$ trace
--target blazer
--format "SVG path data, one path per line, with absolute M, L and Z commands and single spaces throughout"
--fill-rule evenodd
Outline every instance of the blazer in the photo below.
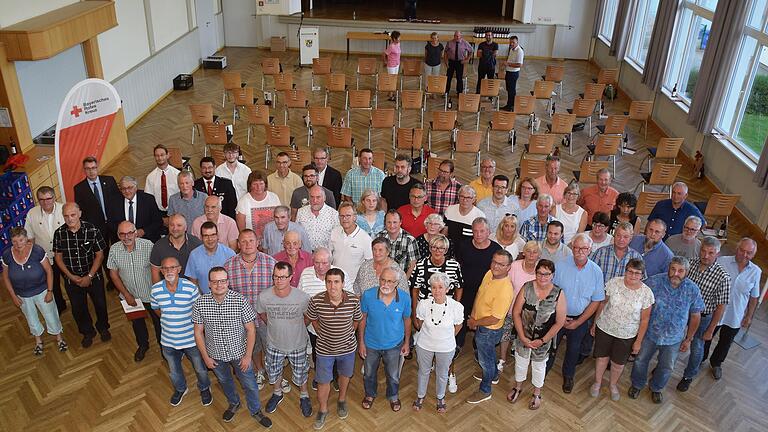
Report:
M 221 213 L 235 219 L 235 214 L 238 198 L 233 184 L 231 180 L 215 175 L 213 185 L 213 194 L 220 197 L 221 199 L 222 208 Z M 204 179 L 201 177 L 194 181 L 194 189 L 207 194 L 208 193 L 206 184 Z
M 134 198 L 136 202 L 136 212 L 134 216 L 136 229 L 144 229 L 145 233 L 144 238 L 149 240 L 154 243 L 160 238 L 163 228 L 163 224 L 162 215 L 156 203 L 155 197 L 143 191 L 138 190 Z M 125 213 L 124 198 L 121 193 L 120 198 L 113 201 L 109 207 L 110 212 L 108 215 L 111 229 L 117 232 L 117 227 L 120 222 L 127 220 Z
M 332 191 L 336 202 L 336 209 L 341 202 L 341 192 L 343 181 L 342 176 L 340 172 L 329 165 L 327 165 L 325 175 L 323 181 L 320 185 Z
M 74 185 L 74 196 L 75 202 L 79 205 L 82 212 L 82 219 L 95 225 L 100 231 L 105 240 L 109 245 L 114 237 L 114 231 L 110 231 L 110 226 L 99 208 L 97 200 L 89 183 L 87 178 Z M 109 219 L 109 205 L 117 199 L 123 198 L 113 176 L 98 176 L 104 200 L 105 210 Z
M 29 210 L 26 216 L 26 220 L 24 226 L 28 234 L 28 238 L 34 239 L 35 243 L 45 250 L 51 264 L 53 264 L 53 255 L 52 248 L 54 232 L 65 223 L 62 212 L 63 204 L 55 201 L 53 212 L 53 225 L 52 230 L 49 230 L 48 225 L 44 220 L 42 207 L 38 205 Z

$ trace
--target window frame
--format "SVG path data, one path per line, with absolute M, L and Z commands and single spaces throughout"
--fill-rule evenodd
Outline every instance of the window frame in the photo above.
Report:
M 635 18 L 631 24 L 630 33 L 627 43 L 627 48 L 625 58 L 631 62 L 642 74 L 645 62 L 647 59 L 647 48 L 645 58 L 639 60 L 639 55 L 642 48 L 643 38 L 645 25 L 648 18 L 648 13 L 653 2 L 655 2 L 656 14 L 661 0 L 639 0 L 637 7 L 637 11 Z M 652 26 L 651 28 L 651 38 L 652 36 Z
M 601 15 L 601 20 L 599 24 L 597 37 L 610 46 L 612 38 L 612 34 L 615 27 L 616 16 L 618 11 L 619 0 L 606 0 L 603 5 L 603 9 Z M 604 33 L 603 30 L 606 30 L 606 22 L 612 21 L 610 33 Z M 608 13 L 612 11 L 612 13 Z

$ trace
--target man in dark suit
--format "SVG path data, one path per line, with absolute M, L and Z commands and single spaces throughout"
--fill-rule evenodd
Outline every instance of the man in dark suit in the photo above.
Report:
M 216 167 L 214 158 L 208 156 L 201 159 L 200 166 L 202 177 L 195 180 L 194 187 L 198 191 L 206 193 L 210 196 L 215 195 L 221 198 L 221 213 L 235 220 L 235 211 L 238 199 L 235 189 L 231 180 L 214 175 Z
M 318 184 L 332 191 L 336 202 L 336 208 L 341 202 L 341 191 L 343 180 L 341 173 L 339 171 L 328 165 L 328 154 L 326 148 L 319 148 L 313 151 L 313 162 L 317 169 L 317 184 Z
M 124 176 L 120 181 L 121 197 L 108 206 L 109 213 L 108 218 L 111 228 L 116 231 L 119 223 L 125 220 L 132 221 L 136 227 L 137 231 L 137 236 L 155 242 L 159 239 L 163 228 L 162 216 L 157 206 L 155 198 L 149 194 L 138 190 L 137 181 L 134 177 L 128 176 Z

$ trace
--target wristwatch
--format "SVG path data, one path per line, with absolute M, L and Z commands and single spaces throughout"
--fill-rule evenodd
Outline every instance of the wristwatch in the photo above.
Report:
M 94 276 L 90 273 L 88 273 L 87 276 L 91 279 L 93 279 Z

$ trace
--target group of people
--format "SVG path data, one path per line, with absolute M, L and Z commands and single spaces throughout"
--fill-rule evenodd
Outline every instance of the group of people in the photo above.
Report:
M 359 356 L 363 363 L 363 408 L 370 409 L 378 396 L 377 372 L 383 362 L 387 400 L 393 412 L 402 410 L 399 387 L 403 363 L 417 353 L 417 394 L 411 408 L 422 410 L 431 373 L 436 376 L 435 410 L 447 412 L 447 394 L 457 392 L 459 372 L 455 361 L 471 331 L 479 386 L 465 401 L 474 405 L 489 399 L 514 347 L 514 385 L 505 399 L 518 402 L 530 368 L 533 388 L 528 408 L 540 408 L 543 383 L 565 336 L 562 392 L 572 392 L 577 368 L 588 355 L 596 357 L 592 397 L 600 396 L 606 368 L 611 399 L 619 400 L 618 381 L 626 364 L 633 361 L 629 396 L 636 399 L 647 383 L 649 360 L 659 352 L 649 385 L 653 401 L 659 403 L 678 354 L 690 350 L 688 365 L 677 389 L 685 392 L 699 372 L 715 333 L 721 334 L 709 360 L 714 379 L 722 378 L 722 365 L 738 329 L 749 324 L 759 296 L 760 269 L 752 262 L 758 245 L 748 237 L 740 240 L 735 256 L 719 256 L 720 240 L 699 234 L 704 218 L 688 200 L 686 184 L 675 183 L 670 199 L 656 204 L 643 233 L 639 235 L 634 197 L 611 188 L 611 171 L 600 170 L 597 184 L 583 189 L 560 178 L 558 157 L 549 157 L 541 178 L 524 178 L 511 196 L 509 177 L 498 173 L 493 159 L 482 159 L 480 177 L 463 186 L 455 178 L 453 161 L 443 161 L 435 178 L 422 183 L 411 176 L 411 158 L 398 154 L 390 177 L 374 166 L 370 149 L 360 150 L 358 163 L 344 175 L 329 165 L 326 149 L 313 150 L 313 162 L 294 174 L 288 154 L 277 154 L 275 172 L 268 175 L 237 161 L 238 146 L 227 144 L 221 165 L 208 156 L 200 161 L 202 177 L 170 167 L 165 146 L 154 147 L 155 169 L 148 175 L 142 192 L 132 176 L 116 179 L 98 174 L 98 161 L 90 156 L 83 161 L 85 179 L 75 187 L 74 202 L 58 203 L 53 189 L 44 186 L 35 191 L 38 205 L 29 212 L 25 227 L 12 230 L 13 246 L 2 255 L 3 279 L 15 304 L 20 307 L 36 340 L 34 355 L 43 354 L 41 311 L 49 334 L 56 335 L 58 351 L 66 351 L 60 316 L 68 306 L 59 288 L 62 279 L 84 349 L 91 346 L 98 332 L 103 343 L 111 340 L 105 280 L 127 306 L 146 310 L 146 317 L 131 320 L 137 346 L 133 360 L 142 362 L 150 346 L 147 317 L 168 368 L 173 389 L 170 404 L 179 405 L 188 391 L 181 360 L 188 357 L 195 371 L 202 405 L 212 404 L 209 371 L 213 371 L 229 403 L 222 419 L 232 421 L 241 404 L 233 374 L 243 386 L 248 412 L 264 427 L 294 384 L 299 390 L 299 410 L 305 418 L 314 414 L 309 388 L 316 390 L 316 430 L 327 422 L 330 388 L 338 389 L 337 416 L 348 417 L 347 392 Z M 269 383 L 272 393 L 262 409 L 258 392 Z M 285 361 L 292 367 L 290 382 L 282 376 Z M 96 313 L 95 325 L 87 307 L 89 297 Z

